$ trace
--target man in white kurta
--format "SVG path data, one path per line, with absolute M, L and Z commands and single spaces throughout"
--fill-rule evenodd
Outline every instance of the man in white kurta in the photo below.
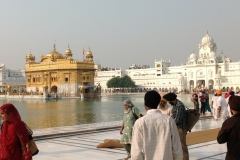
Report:
M 144 101 L 147 112 L 146 115 L 136 121 L 133 128 L 132 140 L 131 157 L 132 160 L 183 160 L 183 155 L 182 146 L 180 140 L 177 128 L 174 120 L 170 116 L 162 114 L 160 110 L 157 108 L 161 98 L 159 94 L 155 91 L 150 91 L 145 94 Z
M 218 109 L 220 110 L 221 118 L 223 118 L 225 120 L 228 116 L 227 104 L 225 99 L 226 98 L 222 97 L 222 92 L 223 91 L 219 90 L 217 92 L 218 97 L 217 102 Z

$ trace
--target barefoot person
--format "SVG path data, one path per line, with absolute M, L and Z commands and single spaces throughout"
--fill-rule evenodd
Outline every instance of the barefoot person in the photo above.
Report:
M 122 144 L 126 151 L 128 155 L 127 158 L 124 159 L 127 160 L 131 157 L 130 152 L 131 154 L 131 149 L 132 133 L 132 129 L 134 124 L 137 119 L 141 117 L 141 114 L 138 108 L 134 106 L 132 102 L 128 99 L 127 99 L 123 102 L 124 106 L 124 115 L 121 129 L 120 130 L 120 134 L 122 135 L 120 143 Z

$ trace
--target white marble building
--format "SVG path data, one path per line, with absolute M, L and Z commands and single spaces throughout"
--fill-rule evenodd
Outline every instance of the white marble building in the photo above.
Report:
M 157 61 L 155 59 L 155 64 L 154 68 L 138 69 L 129 69 L 125 70 L 126 74 L 132 78 L 135 82 L 139 89 L 157 89 L 161 91 L 177 91 L 199 89 L 203 88 L 212 89 L 221 89 L 226 90 L 231 87 L 234 90 L 239 90 L 240 84 L 240 61 L 236 62 L 232 62 L 229 58 L 225 56 L 222 51 L 218 56 L 216 52 L 217 47 L 212 37 L 207 33 L 202 39 L 199 45 L 199 54 L 191 53 L 186 63 L 182 64 L 179 66 L 171 66 L 170 60 L 168 61 L 163 60 Z M 101 83 L 102 87 L 107 80 L 103 81 L 97 80 Z M 101 74 L 98 71 L 97 77 Z M 114 76 L 114 73 L 111 74 Z
M 5 66 L 4 64 L 0 64 L 0 91 L 3 92 L 4 90 L 6 91 L 8 85 L 12 86 L 12 90 L 14 90 L 18 91 L 20 89 L 17 87 L 21 86 L 22 87 L 20 88 L 25 90 L 26 86 L 25 71 L 26 70 L 12 70 L 5 68 Z
M 123 77 L 125 75 L 125 71 L 120 68 L 121 69 L 116 68 L 106 71 L 101 71 L 101 66 L 99 65 L 95 65 L 96 72 L 95 70 L 94 85 L 96 86 L 100 83 L 101 86 L 103 90 L 107 89 L 107 82 L 111 79 L 115 77 Z

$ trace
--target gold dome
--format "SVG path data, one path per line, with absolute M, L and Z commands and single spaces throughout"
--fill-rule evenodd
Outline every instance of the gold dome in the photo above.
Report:
M 91 51 L 89 46 L 89 49 L 86 55 L 86 58 L 93 58 L 92 52 Z
M 56 51 L 56 48 L 54 43 L 54 47 L 53 51 L 52 51 L 45 56 L 46 57 L 50 57 L 48 58 L 54 57 L 54 59 L 62 59 L 63 57 L 64 56 L 60 53 Z
M 66 56 L 72 56 L 72 52 L 68 44 L 68 48 L 65 53 Z
M 31 50 L 30 52 L 26 57 L 26 59 L 33 60 L 35 60 L 35 55 L 34 57 L 31 53 Z

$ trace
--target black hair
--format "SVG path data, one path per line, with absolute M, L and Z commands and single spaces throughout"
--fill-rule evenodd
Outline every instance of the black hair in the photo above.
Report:
M 145 106 L 146 106 L 152 109 L 157 109 L 158 106 L 160 102 L 161 98 L 160 94 L 154 90 L 150 90 L 152 91 L 148 91 L 145 95 L 144 98 L 144 102 Z

